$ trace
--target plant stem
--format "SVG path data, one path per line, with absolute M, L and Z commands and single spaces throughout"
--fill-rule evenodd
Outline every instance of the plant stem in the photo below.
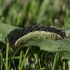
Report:
M 63 70 L 65 70 L 65 61 L 63 61 Z
M 10 70 L 8 68 L 8 55 L 9 47 L 9 43 L 7 43 L 6 54 L 6 70 Z

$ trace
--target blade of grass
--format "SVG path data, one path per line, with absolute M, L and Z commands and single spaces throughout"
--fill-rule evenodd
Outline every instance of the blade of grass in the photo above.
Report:
M 33 11 L 34 7 L 35 0 L 30 0 L 30 4 L 29 11 Z
M 40 7 L 37 19 L 37 24 L 39 22 L 41 18 L 44 14 L 47 8 L 50 1 L 51 0 L 43 0 L 41 7 Z
M 70 59 L 68 62 L 68 66 L 69 70 L 70 70 Z
M 65 61 L 63 61 L 63 70 L 67 70 L 65 68 Z
M 35 1 L 37 2 L 34 1 L 34 4 L 33 7 L 30 8 L 30 10 L 32 14 L 31 20 L 34 20 L 32 21 L 33 23 L 31 24 L 36 24 L 37 20 L 36 21 L 38 9 L 40 5 L 39 6 L 39 1 Z M 32 2 L 33 2 L 33 1 L 32 0 Z
M 58 64 L 59 56 L 58 51 L 55 55 L 53 65 L 52 70 L 57 70 Z
M 14 60 L 12 59 L 19 59 L 20 56 L 12 56 L 14 57 L 9 57 L 8 60 L 10 59 Z M 6 58 L 3 59 L 6 60 Z
M 9 47 L 9 43 L 7 43 L 6 50 L 6 70 L 9 70 L 9 66 L 7 65 L 9 65 L 8 62 L 8 57 Z
M 20 69 L 21 65 L 23 56 L 23 52 L 21 50 L 19 61 L 18 70 L 22 70 Z
M 6 19 L 6 23 L 8 24 L 12 24 L 17 25 L 15 24 L 16 22 L 15 21 L 17 17 L 17 13 L 19 8 L 20 1 L 18 0 L 16 0 L 16 2 L 15 0 L 10 8 L 10 10 Z
M 65 4 L 62 8 L 62 9 L 64 16 L 64 26 L 67 27 L 68 25 L 68 14 Z
M 3 65 L 2 61 L 3 63 L 2 59 L 2 55 L 0 51 L 0 70 L 2 70 L 2 63 Z
M 26 52 L 24 56 L 24 60 L 23 58 L 21 65 L 20 70 L 22 70 L 24 64 L 27 56 L 29 49 L 31 48 L 29 47 Z
M 23 4 L 23 8 L 21 12 L 22 13 L 19 13 L 16 24 L 16 26 L 22 26 L 23 22 L 22 24 L 23 19 L 26 17 L 25 13 L 26 14 L 28 3 L 24 3 L 26 4 Z

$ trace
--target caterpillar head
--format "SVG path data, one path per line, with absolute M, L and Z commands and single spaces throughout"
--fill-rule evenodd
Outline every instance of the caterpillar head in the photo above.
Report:
M 60 33 L 60 34 L 64 40 L 65 36 L 66 38 L 66 34 L 64 30 L 61 30 Z

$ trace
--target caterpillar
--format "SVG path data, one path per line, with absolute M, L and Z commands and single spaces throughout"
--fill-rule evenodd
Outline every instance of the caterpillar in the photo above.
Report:
M 9 39 L 10 40 L 8 40 L 10 44 L 14 45 L 16 47 L 20 46 L 22 44 L 31 39 L 42 39 L 40 38 L 45 39 L 52 39 L 53 40 L 64 39 L 66 36 L 65 32 L 62 30 L 57 29 L 52 27 L 42 26 L 36 25 L 34 26 L 30 26 L 25 28 L 19 29 L 12 35 L 11 34 Z M 8 36 L 9 36 L 9 35 L 8 34 Z

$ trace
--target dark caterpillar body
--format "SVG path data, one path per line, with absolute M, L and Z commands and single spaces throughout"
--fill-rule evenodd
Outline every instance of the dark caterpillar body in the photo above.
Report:
M 25 41 L 25 39 L 30 39 L 28 37 L 32 38 L 31 37 L 33 34 L 33 38 L 36 34 L 39 35 L 40 35 L 41 32 L 41 35 L 44 35 L 47 37 L 46 34 L 50 35 L 48 33 L 48 31 L 51 35 L 55 34 L 54 35 L 56 34 L 57 36 L 56 37 L 60 36 L 60 38 L 64 39 L 66 36 L 65 32 L 62 30 L 57 29 L 52 27 L 41 26 L 35 25 L 36 26 L 31 26 L 26 28 L 20 29 L 17 30 L 14 34 L 10 36 L 9 41 L 10 44 L 14 44 L 15 46 L 19 43 L 20 46 L 20 41 L 26 42 Z M 43 34 L 43 33 L 44 33 L 45 34 Z M 34 34 L 35 34 L 35 35 L 34 36 Z M 52 37 L 53 37 L 53 36 L 52 35 Z M 24 40 L 23 41 L 23 39 L 24 39 Z

